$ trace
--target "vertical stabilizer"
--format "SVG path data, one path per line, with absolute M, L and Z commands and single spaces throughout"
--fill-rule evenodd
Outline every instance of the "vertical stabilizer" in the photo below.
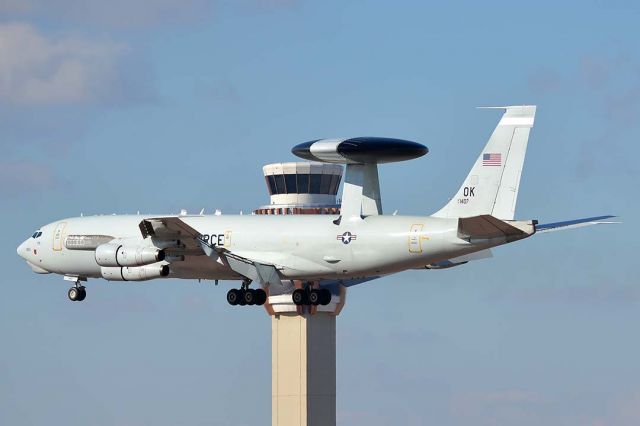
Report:
M 437 217 L 458 218 L 489 214 L 499 219 L 508 220 L 514 219 L 515 210 L 520 180 L 528 142 L 530 130 L 534 123 L 536 106 L 525 106 L 498 107 L 505 112 L 486 145 L 480 154 L 469 174 L 456 194 L 444 207 L 433 215 Z

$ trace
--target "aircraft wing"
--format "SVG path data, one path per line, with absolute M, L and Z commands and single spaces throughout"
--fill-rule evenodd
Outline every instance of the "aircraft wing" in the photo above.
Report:
M 191 255 L 200 255 L 205 254 L 202 249 L 200 242 L 201 234 L 196 230 L 187 224 L 178 217 L 172 216 L 167 217 L 151 218 L 142 220 L 139 225 L 142 236 L 145 238 L 150 236 L 155 239 L 169 241 L 175 241 L 179 240 L 181 248 L 182 254 Z
M 139 225 L 143 238 L 149 236 L 163 240 L 180 240 L 180 245 L 185 247 L 178 250 L 178 254 L 193 255 L 206 255 L 213 260 L 224 264 L 240 275 L 264 285 L 276 284 L 281 285 L 281 280 L 278 271 L 284 269 L 300 270 L 317 269 L 319 265 L 306 259 L 281 252 L 249 251 L 235 251 L 225 247 L 207 244 L 198 231 L 183 221 L 180 217 L 171 216 L 165 217 L 145 219 Z M 328 273 L 332 271 L 327 268 Z
M 621 222 L 606 220 L 617 216 L 607 215 L 606 216 L 602 216 L 571 220 L 567 221 L 541 224 L 536 225 L 536 233 L 543 233 L 576 228 L 600 224 L 615 224 Z
M 329 273 L 333 272 L 330 268 L 316 263 L 304 258 L 287 253 L 281 252 L 251 251 L 236 251 L 221 247 L 215 248 L 215 254 L 204 247 L 203 248 L 209 256 L 218 256 L 223 259 L 229 266 L 233 270 L 241 275 L 264 284 L 281 284 L 281 279 L 278 272 L 286 269 L 290 271 L 320 270 L 324 269 Z M 205 247 L 206 243 L 201 242 Z
M 220 257 L 224 260 L 233 271 L 257 283 L 264 285 L 281 285 L 282 281 L 274 264 L 264 263 L 245 257 L 235 254 L 228 250 L 219 247 L 216 251 Z M 213 253 L 209 252 L 208 255 L 213 257 Z M 200 243 L 206 245 L 203 241 Z

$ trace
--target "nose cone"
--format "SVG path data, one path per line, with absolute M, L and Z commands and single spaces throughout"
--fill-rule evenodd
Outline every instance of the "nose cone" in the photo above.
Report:
M 26 250 L 27 244 L 28 239 L 27 241 L 25 241 L 17 247 L 17 254 L 21 257 L 26 260 L 27 258 L 27 252 Z

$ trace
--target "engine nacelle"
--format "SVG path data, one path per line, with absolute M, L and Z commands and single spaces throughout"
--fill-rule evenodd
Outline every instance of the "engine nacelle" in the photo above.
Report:
M 144 281 L 156 278 L 168 277 L 170 270 L 169 265 L 143 265 L 145 266 L 127 267 L 101 267 L 101 273 L 103 278 L 110 281 Z
M 152 264 L 165 259 L 165 251 L 152 246 L 132 245 L 127 245 L 111 242 L 97 247 L 95 251 L 95 258 L 98 265 L 106 267 L 113 267 L 140 266 Z

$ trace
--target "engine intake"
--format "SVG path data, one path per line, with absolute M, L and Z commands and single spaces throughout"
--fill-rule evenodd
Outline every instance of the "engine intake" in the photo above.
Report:
M 95 258 L 98 265 L 106 267 L 115 267 L 142 266 L 152 264 L 165 259 L 165 251 L 152 246 L 130 245 L 126 245 L 118 243 L 107 243 L 97 247 L 95 251 Z
M 129 267 L 101 267 L 101 273 L 103 278 L 110 281 L 144 281 L 159 278 L 166 277 L 170 274 L 170 269 L 168 265 L 143 265 L 145 266 Z

